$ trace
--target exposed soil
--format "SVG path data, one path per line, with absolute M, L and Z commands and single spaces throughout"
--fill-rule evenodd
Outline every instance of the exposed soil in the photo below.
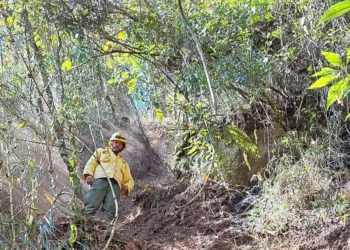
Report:
M 120 215 L 115 232 L 109 245 L 108 249 L 126 250 L 199 249 L 213 250 L 246 249 L 264 249 L 254 238 L 251 234 L 247 217 L 249 211 L 259 196 L 252 190 L 246 191 L 230 190 L 218 183 L 208 181 L 202 185 L 186 187 L 178 183 L 170 183 L 166 185 L 146 185 L 144 189 L 136 191 L 132 198 L 128 198 L 121 202 Z M 282 235 L 264 237 L 268 240 L 269 249 L 296 249 L 300 250 L 335 249 L 343 250 L 350 249 L 350 234 L 349 223 L 342 224 L 340 219 L 329 218 L 327 222 L 321 219 L 310 223 L 309 228 L 291 228 Z M 85 231 L 83 235 L 84 244 L 91 249 L 103 249 L 106 245 L 112 230 L 112 226 L 101 222 L 98 218 L 87 218 L 83 227 Z M 55 240 L 69 240 L 69 217 L 64 220 L 57 221 L 56 228 Z M 87 249 L 76 245 L 75 249 Z
M 267 249 L 262 247 L 267 244 L 269 249 L 296 249 L 300 250 L 333 249 L 345 250 L 350 248 L 350 223 L 345 219 L 330 217 L 326 219 L 311 215 L 312 211 L 305 211 L 305 221 L 300 221 L 300 227 L 293 225 L 281 235 L 272 236 L 262 235 L 260 239 L 265 239 L 268 243 L 260 244 L 252 234 L 248 217 L 249 212 L 259 198 L 259 189 L 239 190 L 234 190 L 221 183 L 208 181 L 196 186 L 185 186 L 179 183 L 173 182 L 165 184 L 149 184 L 137 190 L 132 197 L 125 199 L 121 202 L 120 215 L 114 235 L 108 249 L 134 250 L 199 249 L 213 250 L 240 249 Z M 101 249 L 106 245 L 112 228 L 96 219 L 90 219 L 86 222 L 85 229 L 90 236 L 88 243 L 90 249 Z M 64 227 L 69 228 L 68 222 Z
M 156 186 L 147 186 L 143 192 L 135 196 L 132 213 L 127 216 L 119 226 L 122 230 L 119 232 L 131 237 L 136 238 L 138 242 L 142 242 L 143 249 L 231 249 L 239 245 L 248 243 L 251 239 L 247 234 L 240 223 L 235 219 L 233 214 L 234 204 L 241 196 L 233 193 L 228 192 L 222 186 L 208 181 L 204 186 L 195 188 L 180 186 L 182 185 Z
M 239 218 L 240 213 L 242 217 L 249 208 L 242 205 L 244 202 L 242 194 L 235 190 L 230 191 L 220 184 L 208 181 L 201 186 L 193 187 L 186 187 L 177 183 L 173 183 L 166 185 L 148 185 L 142 190 L 134 194 L 131 202 L 122 202 L 120 210 L 124 211 L 119 219 L 116 231 L 109 249 L 146 249 L 150 250 L 169 249 L 234 249 L 241 245 L 251 244 L 252 239 L 249 235 L 248 230 Z M 89 246 L 93 249 L 102 249 L 109 237 L 112 228 L 94 218 L 90 218 L 85 227 L 86 232 L 90 234 Z M 69 223 L 67 222 L 63 227 L 69 227 Z M 62 232 L 69 232 L 62 229 Z

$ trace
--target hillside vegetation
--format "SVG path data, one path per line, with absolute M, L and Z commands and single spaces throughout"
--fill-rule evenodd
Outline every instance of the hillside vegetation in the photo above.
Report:
M 204 0 L 192 1 L 142 0 L 96 1 L 12 0 L 0 3 L 0 249 L 167 249 L 171 247 L 188 249 L 347 249 L 350 189 L 349 104 L 348 100 L 350 48 L 349 17 L 350 1 L 296 0 L 292 1 L 264 0 Z M 124 153 L 136 182 L 133 197 L 122 200 L 118 223 L 107 228 L 98 221 L 88 222 L 81 212 L 83 199 L 88 187 L 81 178 L 83 166 L 97 147 L 105 147 L 111 134 L 120 130 L 127 135 L 128 145 Z

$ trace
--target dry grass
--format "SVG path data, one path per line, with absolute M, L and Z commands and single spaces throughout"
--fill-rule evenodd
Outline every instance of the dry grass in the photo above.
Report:
M 339 204 L 339 190 L 335 188 L 333 174 L 325 169 L 322 168 L 323 164 L 324 156 L 319 148 L 314 148 L 303 152 L 299 160 L 293 161 L 290 156 L 285 155 L 279 159 L 272 160 L 269 169 L 274 173 L 272 177 L 263 182 L 261 196 L 258 203 L 250 212 L 249 222 L 253 234 L 261 249 L 275 249 L 272 245 L 277 245 L 282 248 L 291 238 L 315 231 L 316 232 L 319 228 L 328 224 L 332 218 L 340 215 L 337 207 Z M 278 239 L 283 241 L 278 242 L 270 239 Z

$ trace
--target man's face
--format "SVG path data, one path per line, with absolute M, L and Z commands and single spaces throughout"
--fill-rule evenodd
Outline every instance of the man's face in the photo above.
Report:
M 113 140 L 111 143 L 111 149 L 114 153 L 118 153 L 122 151 L 124 148 L 124 143 L 120 141 Z

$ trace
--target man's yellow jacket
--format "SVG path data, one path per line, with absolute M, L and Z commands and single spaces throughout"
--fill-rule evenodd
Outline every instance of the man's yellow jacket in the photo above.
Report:
M 106 149 L 98 148 L 87 162 L 83 172 L 83 178 L 86 179 L 87 175 L 91 175 L 96 179 L 110 177 L 108 178 L 113 178 L 117 181 L 120 188 L 126 185 L 128 189 L 128 193 L 123 193 L 124 197 L 125 196 L 129 195 L 132 191 L 134 187 L 134 181 L 131 175 L 129 165 L 123 160 L 123 156 L 119 154 L 117 155 L 114 154 L 109 147 L 105 148 Z

